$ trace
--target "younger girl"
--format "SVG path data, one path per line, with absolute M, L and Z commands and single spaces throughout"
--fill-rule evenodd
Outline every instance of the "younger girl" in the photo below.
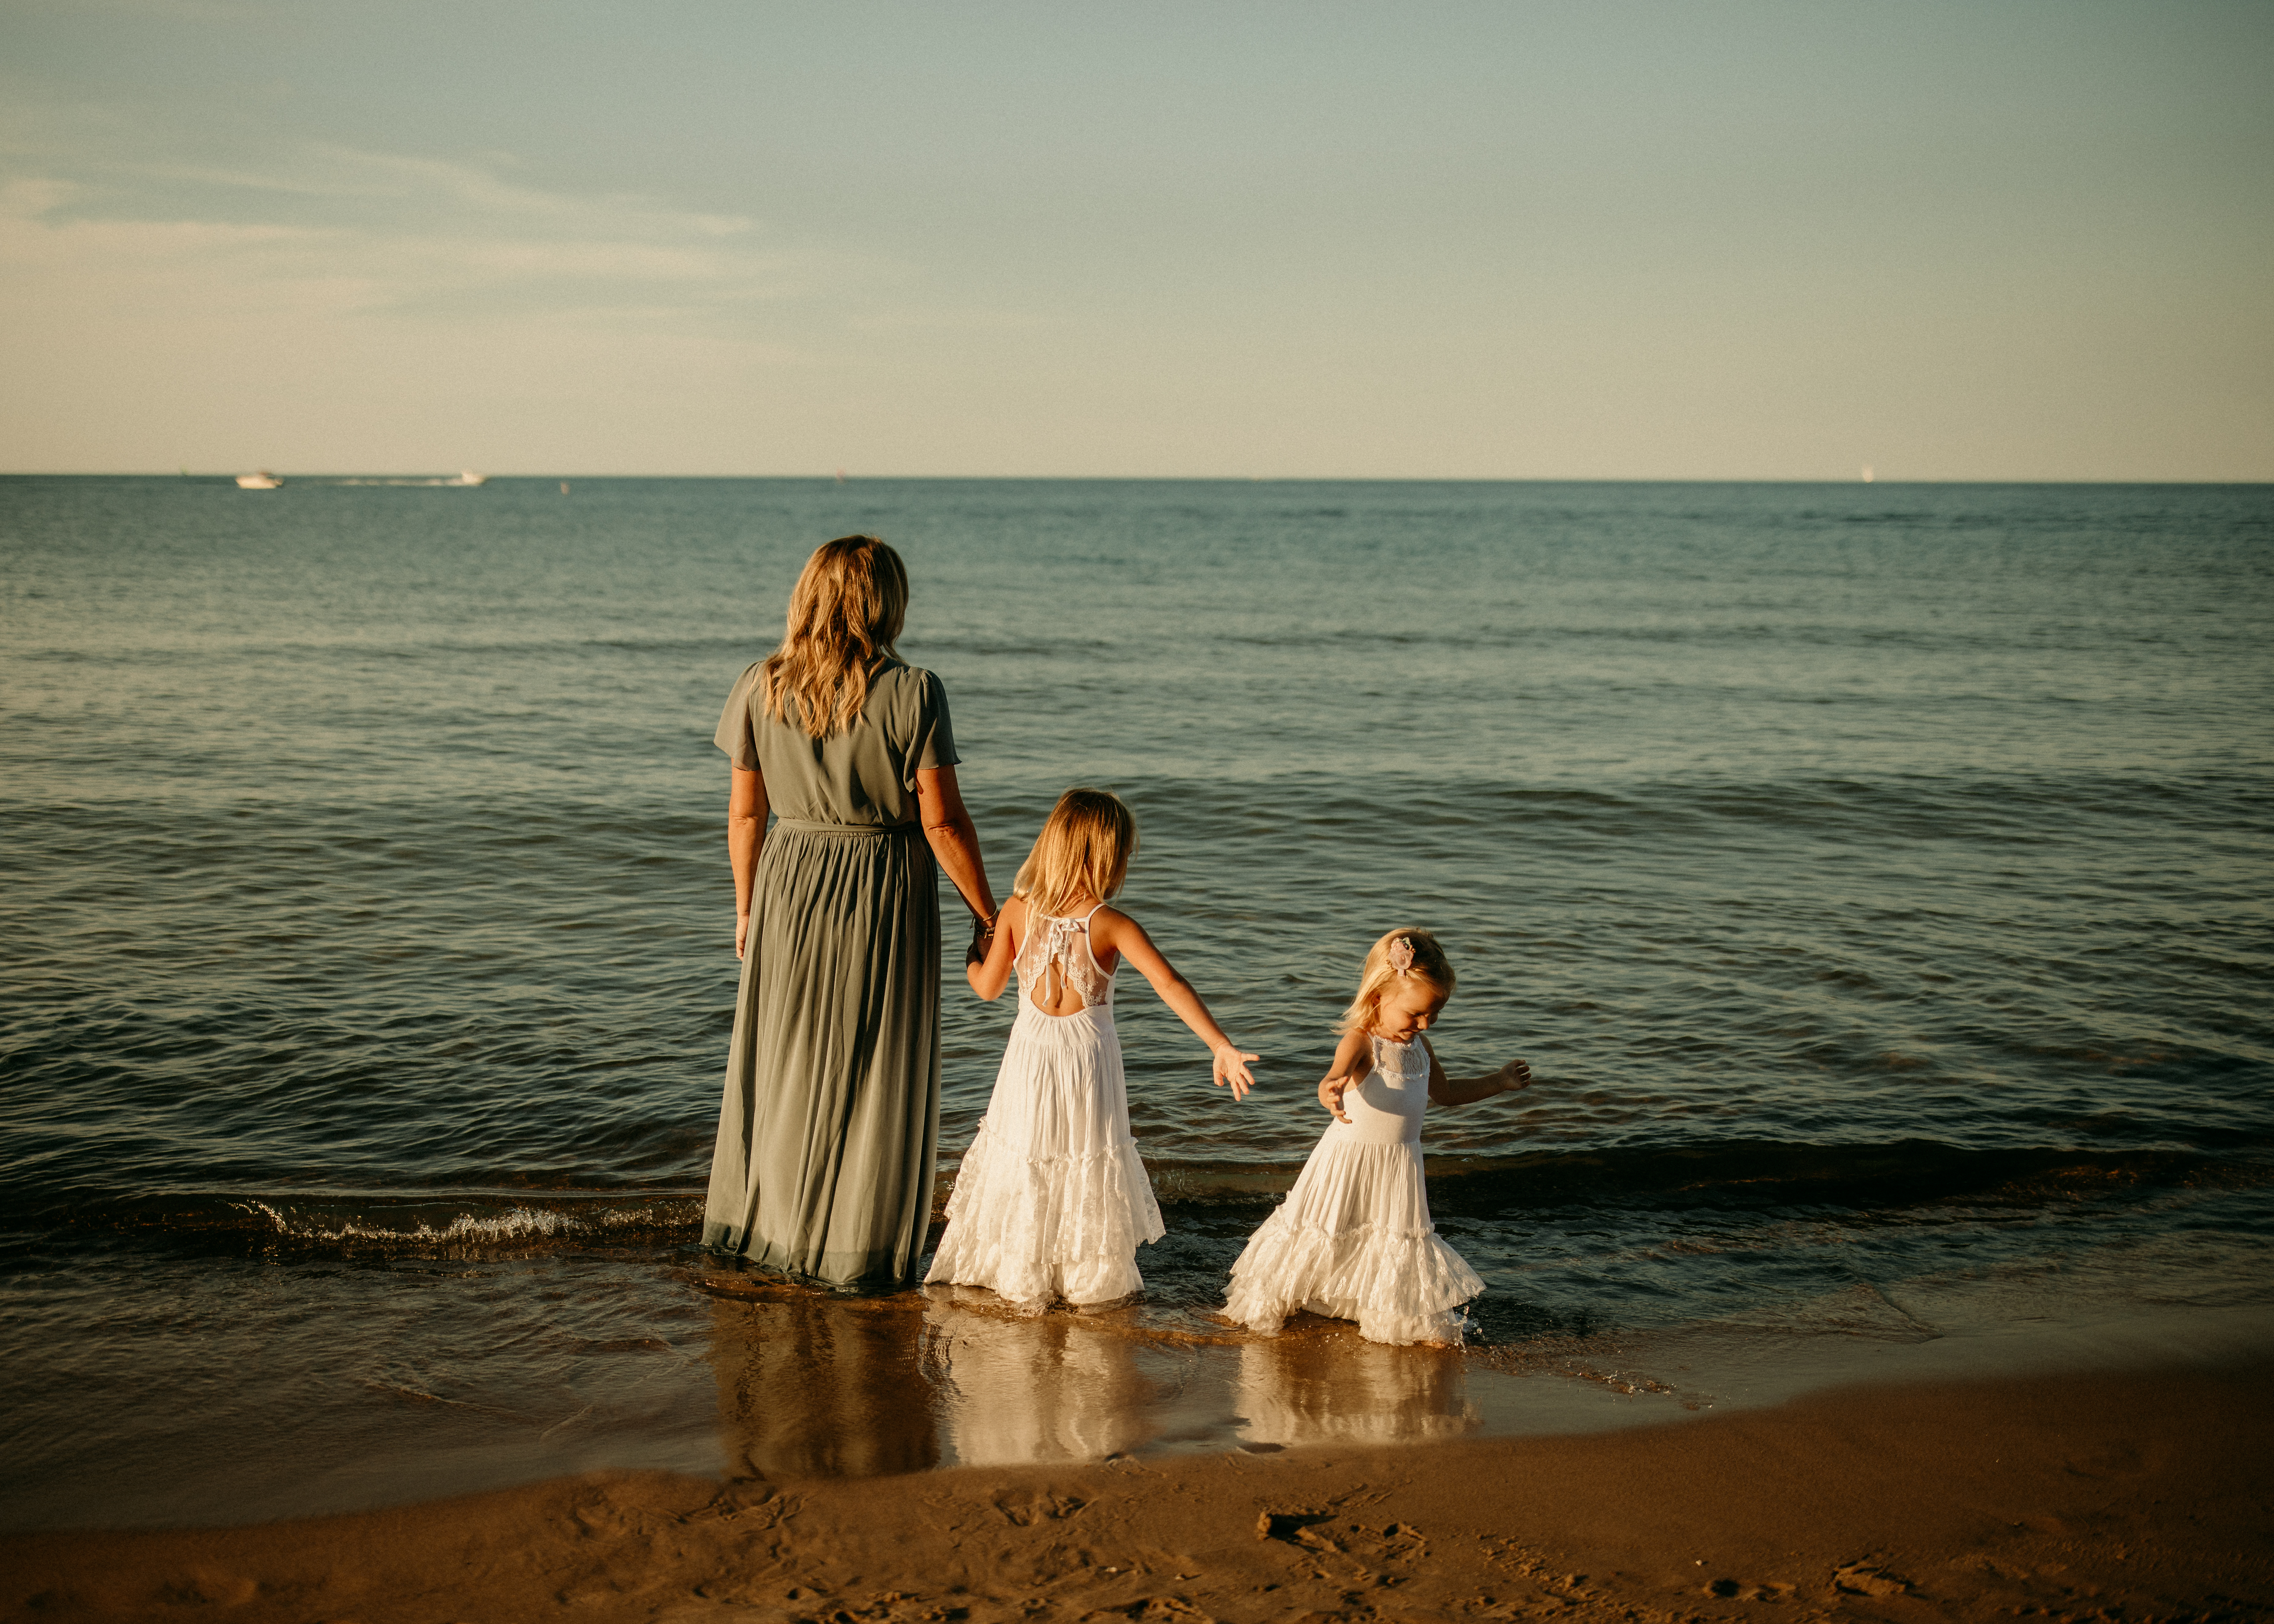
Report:
M 1235 1049 L 1199 997 L 1130 917 L 1103 904 L 1120 889 L 1138 843 L 1133 816 L 1115 795 L 1076 787 L 1061 795 L 1017 877 L 1012 898 L 970 951 L 967 978 L 983 1000 L 998 996 L 1016 967 L 1020 1003 L 988 1110 L 962 1162 L 947 1209 L 947 1227 L 926 1281 L 985 1287 L 1033 1312 L 1058 1297 L 1079 1306 L 1111 1303 L 1143 1289 L 1134 1249 L 1163 1235 L 1156 1199 L 1130 1132 L 1123 1066 L 1112 1016 L 1113 975 L 1126 959 L 1212 1051 L 1214 1080 L 1240 1100 L 1254 1083 L 1246 1064 L 1258 1057 Z
M 1456 1308 L 1485 1289 L 1478 1275 L 1434 1231 L 1427 1204 L 1418 1133 L 1425 1104 L 1460 1105 L 1530 1086 L 1530 1069 L 1520 1058 L 1486 1076 L 1449 1079 L 1422 1034 L 1434 1023 L 1455 988 L 1455 977 L 1436 939 L 1426 930 L 1402 928 L 1378 939 L 1367 957 L 1357 996 L 1337 1025 L 1343 1035 L 1318 1098 L 1334 1116 L 1288 1196 L 1254 1235 L 1234 1267 L 1224 1314 L 1260 1332 L 1276 1332 L 1296 1309 L 1356 1321 L 1362 1337 L 1384 1343 L 1458 1343 L 1463 1333 Z

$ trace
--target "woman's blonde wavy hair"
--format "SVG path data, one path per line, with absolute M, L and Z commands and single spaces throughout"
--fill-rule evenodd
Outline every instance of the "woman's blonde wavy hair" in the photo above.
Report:
M 790 596 L 784 641 L 763 663 L 760 680 L 765 710 L 777 720 L 801 727 L 811 738 L 825 739 L 852 726 L 868 699 L 871 672 L 880 658 L 897 658 L 895 642 L 902 628 L 908 597 L 907 571 L 896 551 L 874 536 L 851 535 L 826 542 L 810 555 Z
M 1358 993 L 1335 1026 L 1339 1034 L 1370 1030 L 1376 1025 L 1381 1003 L 1395 987 L 1413 982 L 1423 983 L 1448 1000 L 1455 989 L 1456 977 L 1440 944 L 1430 931 L 1409 927 L 1389 930 L 1372 945 L 1366 959 Z M 1393 964 L 1392 949 L 1401 940 L 1411 947 L 1410 966 L 1401 971 Z
M 1076 786 L 1060 795 L 1014 880 L 1013 895 L 1024 898 L 1031 910 L 1043 914 L 1061 915 L 1073 899 L 1087 892 L 1103 901 L 1113 896 L 1125 882 L 1128 864 L 1138 850 L 1139 839 L 1134 816 L 1124 802 L 1109 792 Z

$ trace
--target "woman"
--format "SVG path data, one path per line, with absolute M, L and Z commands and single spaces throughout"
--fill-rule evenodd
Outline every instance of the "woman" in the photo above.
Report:
M 908 583 L 900 556 L 876 538 L 853 535 L 827 543 L 810 557 L 790 598 L 787 635 L 776 652 L 749 668 L 732 689 L 715 740 L 732 759 L 727 841 L 738 899 L 735 949 L 743 964 L 704 1227 L 704 1244 L 740 1252 L 761 1265 L 837 1284 L 900 1282 L 914 1271 L 929 1222 L 939 1096 L 939 926 L 935 858 L 985 928 L 996 914 L 974 827 L 958 793 L 948 705 L 937 677 L 901 663 L 892 648 L 905 615 Z

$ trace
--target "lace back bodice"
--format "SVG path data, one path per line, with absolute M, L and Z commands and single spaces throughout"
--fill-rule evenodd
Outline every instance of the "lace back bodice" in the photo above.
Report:
M 1376 1036 L 1370 1038 L 1374 1070 L 1398 1087 L 1419 1086 L 1426 1092 L 1429 1076 L 1429 1060 L 1427 1051 L 1418 1040 L 1401 1045 Z
M 1099 967 L 1089 945 L 1088 926 L 1098 907 L 1078 918 L 1054 916 L 1030 910 L 1028 932 L 1014 964 L 1024 992 L 1040 1005 L 1055 1004 L 1063 989 L 1069 986 L 1080 994 L 1087 1008 L 1111 1004 L 1113 976 Z

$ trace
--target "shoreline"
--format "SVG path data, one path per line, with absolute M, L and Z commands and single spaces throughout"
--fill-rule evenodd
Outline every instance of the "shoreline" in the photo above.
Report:
M 179 1618 L 190 1607 L 242 1620 L 621 1620 L 958 1624 L 1122 1617 L 1152 1621 L 1563 1618 L 1661 1620 L 1780 1616 L 1901 1620 L 1983 1617 L 2239 1619 L 2274 1617 L 2274 1360 L 2263 1353 L 2222 1365 L 1836 1389 L 1763 1408 L 1603 1433 L 1113 1459 L 1085 1464 L 955 1468 L 912 1476 L 823 1479 L 605 1472 L 379 1511 L 230 1529 L 48 1533 L 0 1538 L 0 1609 L 9 1620 Z

